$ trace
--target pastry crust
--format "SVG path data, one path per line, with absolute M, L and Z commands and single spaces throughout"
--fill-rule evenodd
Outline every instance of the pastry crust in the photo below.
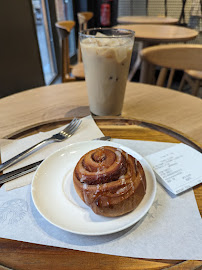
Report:
M 139 161 L 121 149 L 108 146 L 104 146 L 99 148 L 92 150 L 81 157 L 74 170 L 73 177 L 74 186 L 79 196 L 96 214 L 111 217 L 119 216 L 127 213 L 135 209 L 141 203 L 146 191 L 146 180 L 144 171 Z

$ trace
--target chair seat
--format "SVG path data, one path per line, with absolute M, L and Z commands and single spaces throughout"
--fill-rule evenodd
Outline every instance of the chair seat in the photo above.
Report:
M 71 77 L 69 74 L 65 74 L 65 76 L 63 78 L 63 82 L 71 82 L 76 81 L 76 78 L 75 77 Z
M 185 73 L 192 77 L 196 79 L 202 80 L 202 71 L 189 70 L 185 70 Z
M 79 62 L 78 64 L 72 66 L 72 70 L 71 71 L 72 75 L 76 78 L 83 79 L 85 79 L 84 68 L 83 62 Z

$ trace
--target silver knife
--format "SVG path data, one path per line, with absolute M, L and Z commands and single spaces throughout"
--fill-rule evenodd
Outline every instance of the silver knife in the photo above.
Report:
M 13 180 L 19 177 L 27 174 L 31 172 L 35 171 L 42 162 L 44 160 L 39 160 L 41 161 L 36 162 L 20 168 L 4 174 L 0 175 L 0 185 L 12 180 Z
M 12 180 L 16 179 L 17 178 L 30 173 L 36 170 L 40 164 L 41 164 L 43 160 L 41 160 L 36 162 L 20 168 L 4 174 L 0 175 L 0 185 Z M 105 137 L 101 137 L 93 140 L 111 140 L 111 137 L 107 136 L 103 136 Z

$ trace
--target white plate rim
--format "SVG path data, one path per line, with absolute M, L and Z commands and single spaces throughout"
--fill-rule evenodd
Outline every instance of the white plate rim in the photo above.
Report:
M 150 165 L 145 158 L 144 158 L 138 153 L 130 148 L 118 143 L 115 143 L 111 141 L 100 141 L 86 141 L 70 144 L 56 151 L 46 158 L 40 165 L 37 169 L 33 177 L 31 187 L 31 194 L 32 200 L 36 208 L 43 218 L 53 225 L 65 231 L 80 235 L 94 236 L 105 235 L 115 233 L 126 229 L 135 224 L 143 218 L 149 210 L 155 198 L 156 194 L 156 178 L 154 173 Z M 141 163 L 145 171 L 145 163 L 149 172 L 152 181 L 151 185 L 153 185 L 153 189 L 148 200 L 147 205 L 139 216 L 135 219 L 132 218 L 128 223 L 115 229 L 101 232 L 90 232 L 80 231 L 69 229 L 66 227 L 60 225 L 55 222 L 51 221 L 44 212 L 40 208 L 34 194 L 36 179 L 39 179 L 39 175 L 44 168 L 51 159 L 60 154 L 67 151 L 73 147 L 85 145 L 85 144 L 89 144 L 93 147 L 90 149 L 94 149 L 106 145 L 115 147 L 120 148 L 138 159 Z M 136 212 L 136 209 L 131 212 L 123 216 L 128 216 Z M 117 219 L 115 217 L 111 219 Z M 93 211 L 90 209 L 89 207 L 90 211 Z M 148 181 L 148 179 L 145 180 Z M 117 217 L 120 218 L 122 217 Z

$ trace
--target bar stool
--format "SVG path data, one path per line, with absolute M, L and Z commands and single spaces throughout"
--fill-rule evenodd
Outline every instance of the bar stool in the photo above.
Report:
M 72 71 L 72 75 L 77 78 L 84 79 L 85 79 L 84 68 L 83 62 L 82 61 L 81 50 L 80 46 L 79 37 L 78 38 L 78 63 L 73 67 Z M 93 13 L 91 12 L 79 12 L 81 13 L 77 13 L 77 15 L 79 26 L 79 32 L 87 29 L 87 24 L 89 20 L 93 17 Z
M 69 40 L 68 40 L 70 32 L 75 25 L 75 22 L 73 21 L 59 21 L 61 22 L 56 22 L 55 26 L 56 26 L 58 33 L 58 34 L 62 41 L 62 82 L 65 82 L 74 81 L 77 79 L 85 79 L 83 65 L 77 65 L 77 64 L 73 66 L 70 65 L 69 48 Z
M 87 25 L 88 21 L 95 15 L 91 12 L 79 12 L 78 14 L 77 12 L 77 16 L 79 25 L 79 32 L 83 31 L 81 30 L 85 30 L 87 29 Z M 78 62 L 82 62 L 82 59 L 80 46 L 79 37 L 78 39 Z

